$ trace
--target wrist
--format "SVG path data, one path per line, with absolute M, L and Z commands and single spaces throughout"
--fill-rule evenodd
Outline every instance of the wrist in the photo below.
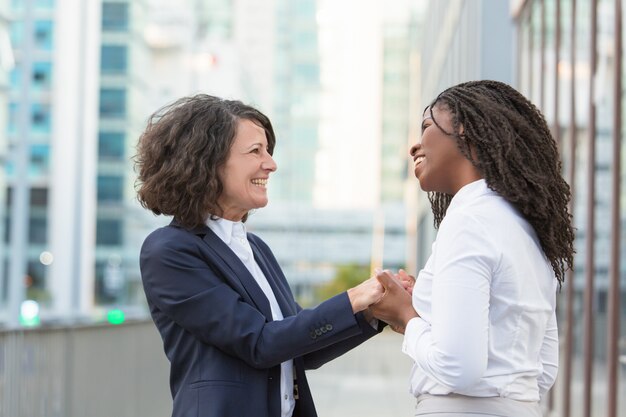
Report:
M 353 313 L 356 313 L 363 310 L 366 308 L 361 306 L 359 300 L 359 294 L 358 287 L 354 287 L 347 290 L 347 294 L 352 308 Z
M 369 323 L 370 321 L 371 323 L 374 318 L 373 314 L 369 308 L 367 308 L 362 311 L 362 312 L 364 319 Z
M 402 318 L 402 327 L 406 328 L 410 320 L 414 318 L 419 317 L 418 313 L 415 311 L 413 307 L 409 308 L 411 309 L 407 309 L 406 313 Z

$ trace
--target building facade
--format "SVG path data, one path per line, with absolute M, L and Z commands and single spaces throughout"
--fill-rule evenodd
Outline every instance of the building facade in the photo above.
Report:
M 564 164 L 564 175 L 572 188 L 572 208 L 576 232 L 574 269 L 567 278 L 559 297 L 560 330 L 562 343 L 560 374 L 550 406 L 561 416 L 578 416 L 604 415 L 612 417 L 626 414 L 626 326 L 626 267 L 622 260 L 626 259 L 625 238 L 624 175 L 621 162 L 626 154 L 622 138 L 624 129 L 623 35 L 624 13 L 620 0 L 529 0 L 511 2 L 511 11 L 518 28 L 518 46 L 517 85 L 543 112 L 560 147 Z

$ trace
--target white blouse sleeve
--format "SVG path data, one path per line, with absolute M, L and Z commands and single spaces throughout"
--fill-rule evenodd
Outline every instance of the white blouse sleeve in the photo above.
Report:
M 545 334 L 541 348 L 540 355 L 542 367 L 542 373 L 538 378 L 539 393 L 541 397 L 551 388 L 557 378 L 559 357 L 558 333 L 556 313 L 553 313 L 547 325 Z
M 420 318 L 411 319 L 405 330 L 403 349 L 429 377 L 455 391 L 471 385 L 483 375 L 487 367 L 488 346 L 490 281 L 499 261 L 499 252 L 496 246 L 490 239 L 485 226 L 475 219 L 457 215 L 445 219 L 440 228 L 437 238 L 437 249 L 433 254 L 432 313 L 431 324 Z

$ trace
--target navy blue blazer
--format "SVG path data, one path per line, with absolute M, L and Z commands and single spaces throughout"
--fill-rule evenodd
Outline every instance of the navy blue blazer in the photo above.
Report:
M 173 399 L 173 417 L 280 417 L 280 363 L 293 358 L 298 392 L 294 417 L 313 417 L 317 416 L 304 370 L 316 368 L 348 351 L 377 333 L 360 314 L 354 315 L 346 292 L 342 293 L 311 309 L 301 309 L 295 301 L 286 279 L 270 249 L 261 239 L 249 232 L 248 238 L 258 265 L 266 276 L 280 306 L 285 319 L 273 322 L 269 301 L 245 266 L 223 241 L 206 226 L 191 230 L 184 229 L 175 222 L 156 230 L 147 237 L 141 249 L 140 264 L 143 284 L 151 314 L 163 340 L 165 353 L 171 363 L 170 386 Z

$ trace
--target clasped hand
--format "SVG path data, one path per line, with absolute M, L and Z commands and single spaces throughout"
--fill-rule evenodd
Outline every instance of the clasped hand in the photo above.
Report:
M 374 317 L 387 323 L 396 332 L 403 333 L 407 323 L 410 319 L 418 316 L 412 305 L 412 294 L 415 278 L 411 276 L 401 269 L 396 275 L 387 270 L 383 271 L 377 270 L 375 275 L 347 292 L 354 312 L 363 311 L 367 318 Z

